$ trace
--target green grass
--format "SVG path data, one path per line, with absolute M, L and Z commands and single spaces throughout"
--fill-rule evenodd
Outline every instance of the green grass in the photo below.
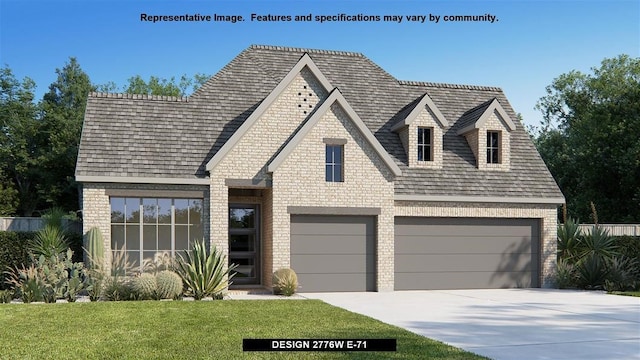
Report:
M 182 301 L 164 302 L 152 301 L 51 304 L 0 304 L 0 337 L 2 344 L 0 358 L 41 359 L 234 359 L 323 359 L 327 358 L 368 359 L 485 359 L 476 355 L 412 333 L 391 325 L 329 305 L 317 300 L 267 300 L 245 301 L 188 302 Z M 397 352 L 289 352 L 242 352 L 242 338 L 397 338 Z
M 629 296 L 640 297 L 640 291 L 612 291 L 614 292 L 610 292 L 610 294 L 619 295 Z

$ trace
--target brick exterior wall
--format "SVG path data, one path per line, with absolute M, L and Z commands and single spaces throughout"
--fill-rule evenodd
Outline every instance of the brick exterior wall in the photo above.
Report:
M 472 217 L 495 218 L 526 218 L 541 219 L 541 279 L 540 283 L 542 287 L 552 287 L 557 263 L 557 209 L 555 205 L 500 204 L 478 203 L 440 203 L 395 201 L 395 216 L 445 217 Z
M 306 137 L 273 174 L 273 217 L 274 268 L 288 267 L 290 263 L 290 215 L 287 211 L 287 206 L 366 207 L 381 208 L 381 213 L 377 218 L 377 246 L 376 250 L 377 266 L 377 291 L 393 291 L 394 245 L 393 195 L 394 189 L 392 174 L 377 154 L 356 128 L 339 105 L 334 104 L 329 112 L 324 115 Z M 344 147 L 344 182 L 326 182 L 324 170 L 325 162 L 325 150 L 324 137 L 339 138 L 348 140 Z
M 408 139 L 408 165 L 411 167 L 421 167 L 435 169 L 442 169 L 443 141 L 443 132 L 441 127 L 429 109 L 425 106 L 413 122 L 408 127 L 408 133 L 405 135 Z M 418 140 L 417 136 L 419 127 L 431 128 L 432 134 L 432 161 L 418 161 L 418 146 L 417 144 Z

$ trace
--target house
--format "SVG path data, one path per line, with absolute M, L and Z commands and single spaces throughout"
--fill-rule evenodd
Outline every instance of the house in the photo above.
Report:
M 81 185 L 84 231 L 95 226 L 101 229 L 107 249 L 125 248 L 136 264 L 162 250 L 175 255 L 203 237 L 227 256 L 230 263 L 239 264 L 233 286 L 271 286 L 271 275 L 276 269 L 291 267 L 297 272 L 302 291 L 390 291 L 394 290 L 526 287 L 549 287 L 556 264 L 556 209 L 565 199 L 500 88 L 397 80 L 360 53 L 250 45 L 188 98 L 122 94 L 93 93 L 88 99 L 75 177 Z

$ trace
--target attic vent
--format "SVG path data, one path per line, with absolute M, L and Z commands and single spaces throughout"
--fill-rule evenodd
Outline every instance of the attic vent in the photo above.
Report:
M 308 85 L 303 85 L 301 90 L 298 94 L 298 107 L 305 116 L 314 108 L 318 101 L 317 96 L 315 96 L 313 92 L 308 90 Z

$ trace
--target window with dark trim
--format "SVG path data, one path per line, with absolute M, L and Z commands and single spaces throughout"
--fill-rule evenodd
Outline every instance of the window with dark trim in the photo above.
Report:
M 433 157 L 432 156 L 432 128 L 418 128 L 418 139 L 417 143 L 418 157 L 418 161 L 432 161 Z
M 500 133 L 495 131 L 487 131 L 487 163 L 492 164 L 496 164 L 500 163 L 499 155 L 500 153 Z
M 141 266 L 145 259 L 153 260 L 157 253 L 166 253 L 173 257 L 183 251 L 192 249 L 194 241 L 200 241 L 203 237 L 203 199 L 164 198 L 110 197 L 111 211 L 111 250 L 115 251 L 124 248 L 129 259 L 135 266 Z
M 326 182 L 343 182 L 343 159 L 344 145 L 326 145 Z

